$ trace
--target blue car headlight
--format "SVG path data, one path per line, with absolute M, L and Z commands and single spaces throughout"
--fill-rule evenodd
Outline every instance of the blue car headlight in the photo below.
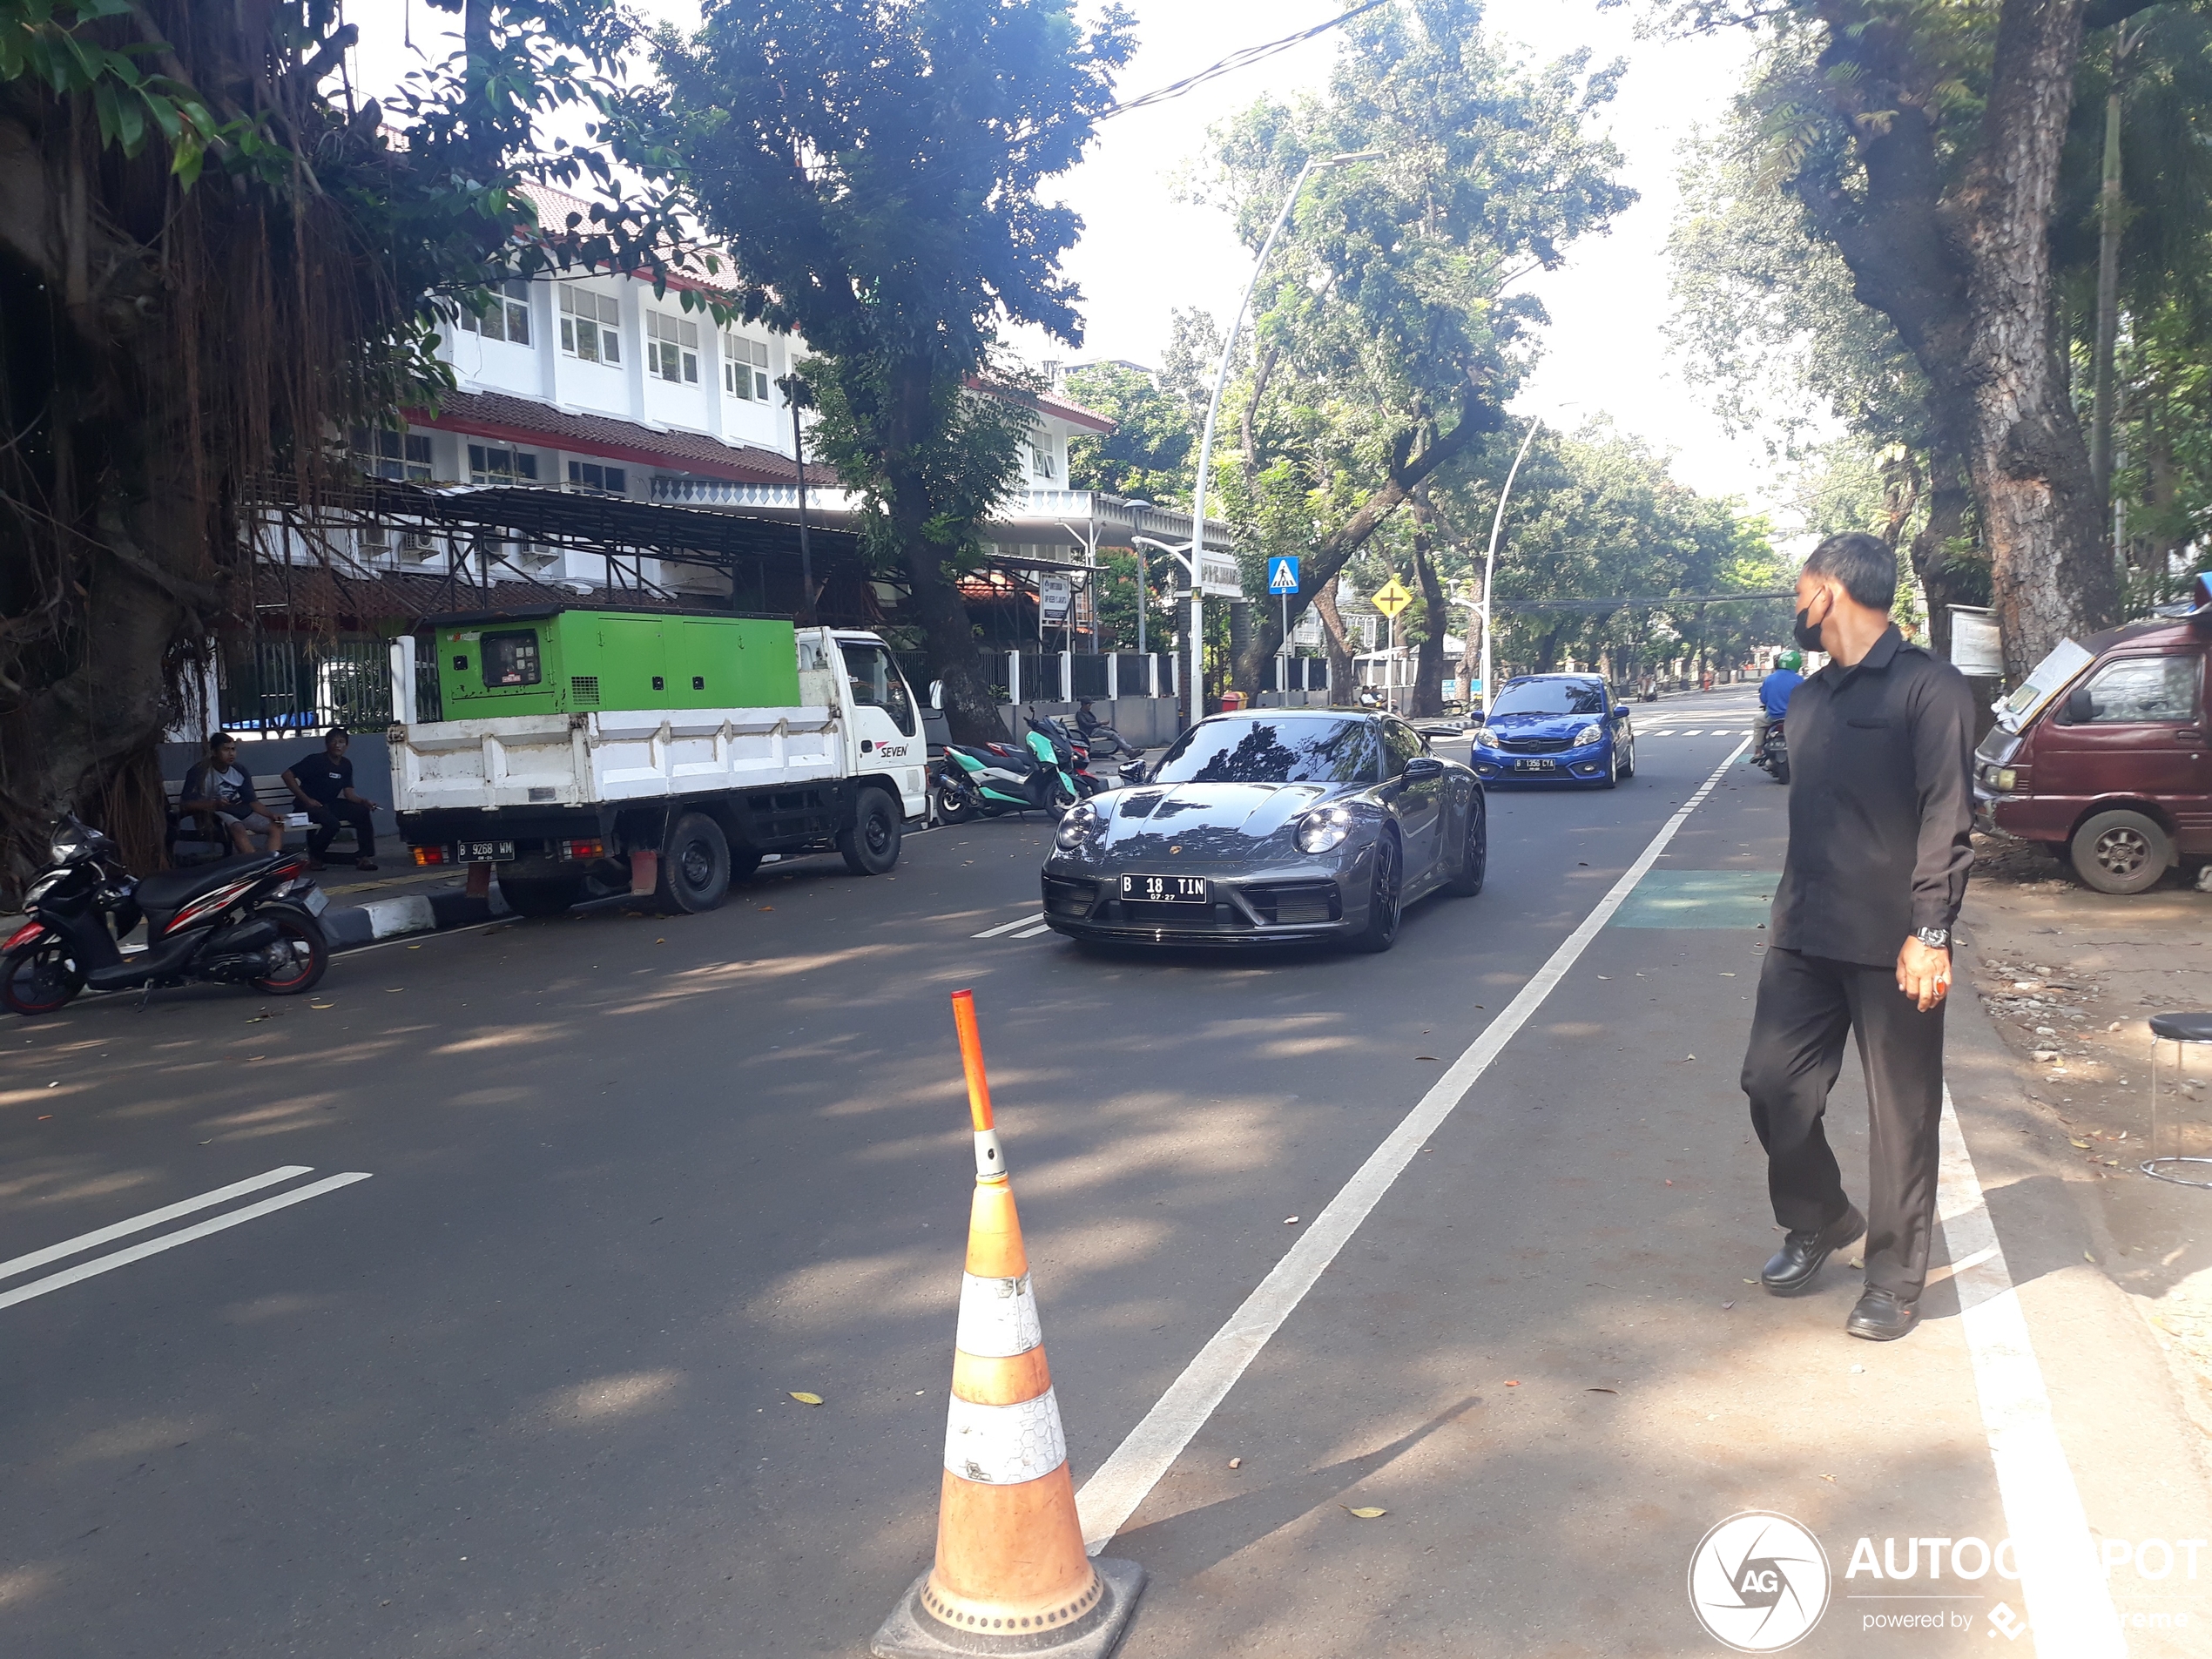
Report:
M 1091 802 L 1083 801 L 1065 814 L 1055 833 L 1055 845 L 1062 852 L 1074 853 L 1088 846 L 1103 826 L 1104 818 Z
M 1316 854 L 1330 851 L 1343 843 L 1353 826 L 1356 819 L 1351 811 L 1342 805 L 1330 804 L 1310 811 L 1300 821 L 1296 833 L 1296 845 L 1303 853 Z
M 1572 740 L 1572 747 L 1581 747 L 1597 744 L 1602 741 L 1606 734 L 1606 728 L 1600 725 L 1593 724 L 1577 732 Z

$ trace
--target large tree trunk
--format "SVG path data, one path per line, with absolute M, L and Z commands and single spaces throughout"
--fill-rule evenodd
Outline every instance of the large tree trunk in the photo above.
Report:
M 2112 78 L 2107 98 L 2099 206 L 2100 247 L 2095 302 L 2095 330 L 2093 380 L 2094 406 L 2090 465 L 2101 503 L 2109 503 L 2112 470 L 2120 253 L 2123 216 L 2121 151 L 2123 73 L 2130 40 L 2125 26 L 2114 30 L 2111 51 Z
M 974 627 L 956 588 L 957 577 L 947 567 L 947 550 L 927 535 L 934 504 L 929 480 L 920 460 L 920 446 L 929 425 L 935 386 L 934 361 L 925 355 L 901 360 L 892 371 L 889 408 L 884 411 L 886 504 L 900 561 L 908 580 L 912 608 L 921 631 L 932 675 L 942 684 L 947 723 L 955 741 L 968 743 L 1002 742 L 1008 735 L 995 699 L 980 669 Z
M 1911 563 L 1925 595 L 1929 609 L 1928 625 L 1931 647 L 1935 656 L 1948 661 L 1952 653 L 1951 604 L 1966 602 L 1951 549 L 1962 532 L 1971 496 L 1957 456 L 1947 450 L 1939 450 L 1930 457 L 1926 516 L 1910 544 Z
M 1993 567 L 1993 597 L 2009 673 L 2020 677 L 2063 637 L 2101 627 L 2117 613 L 2117 584 L 2099 531 L 2096 489 L 2051 327 L 2048 226 L 2083 24 L 2083 0 L 2003 0 L 1979 148 L 1958 191 L 1948 199 L 1931 92 L 1905 23 L 1869 17 L 1855 0 L 1819 0 L 1831 37 L 1821 61 L 1828 96 L 1852 133 L 1852 152 L 1864 168 L 1863 198 L 1850 194 L 1834 172 L 1808 169 L 1794 183 L 1817 229 L 1835 244 L 1853 273 L 1856 297 L 1889 317 L 1930 381 L 1934 414 L 1964 457 Z
M 1320 622 L 1327 656 L 1332 704 L 1346 705 L 1354 689 L 1356 668 L 1347 631 L 1337 604 L 1338 577 L 1332 576 L 1317 592 L 1312 604 Z

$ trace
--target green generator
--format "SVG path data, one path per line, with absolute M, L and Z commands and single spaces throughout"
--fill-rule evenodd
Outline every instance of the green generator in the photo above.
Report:
M 794 624 L 788 621 L 712 616 L 575 610 L 551 605 L 434 618 L 442 718 L 450 720 L 614 710 L 792 707 L 799 702 Z

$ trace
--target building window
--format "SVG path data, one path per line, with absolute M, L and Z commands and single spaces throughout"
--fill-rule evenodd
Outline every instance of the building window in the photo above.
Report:
M 770 393 L 768 374 L 769 354 L 767 343 L 725 331 L 722 336 L 725 388 L 729 395 L 744 400 L 767 402 Z
M 470 483 L 502 485 L 536 482 L 538 455 L 531 452 L 493 446 L 468 445 Z
M 620 307 L 616 298 L 564 285 L 559 291 L 561 347 L 563 353 L 588 361 L 617 364 L 621 361 L 619 341 Z
M 386 428 L 354 427 L 349 435 L 354 464 L 368 475 L 403 482 L 428 482 L 432 476 L 430 438 Z
M 697 322 L 649 310 L 646 314 L 648 370 L 670 382 L 697 384 L 698 378 L 698 330 Z
M 461 326 L 467 332 L 527 347 L 531 343 L 528 284 L 519 280 L 507 280 L 501 285 L 496 296 L 482 319 L 465 308 L 462 311 Z
M 1044 480 L 1054 480 L 1056 475 L 1056 463 L 1053 449 L 1048 445 L 1032 445 L 1032 464 L 1035 475 Z
M 568 480 L 570 485 L 597 492 L 616 495 L 626 495 L 626 469 L 571 460 L 568 463 Z

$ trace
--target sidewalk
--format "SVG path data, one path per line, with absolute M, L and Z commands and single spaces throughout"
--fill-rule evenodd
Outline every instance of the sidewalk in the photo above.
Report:
M 2161 1055 L 2160 1144 L 2150 1146 L 2151 1014 L 2212 1008 L 2212 894 L 2195 890 L 2179 872 L 2143 894 L 2121 898 L 2088 890 L 2040 848 L 1977 835 L 1977 860 L 1962 920 L 1973 981 L 2018 1078 L 2028 1136 L 2051 1151 L 2099 1235 L 2099 1254 L 2174 1368 L 2198 1430 L 2212 1436 L 2212 1194 L 2148 1178 L 2138 1167 L 2155 1152 L 2212 1156 L 2212 1064 L 2200 1053 L 2189 1062 L 2190 1085 L 2175 1089 L 2172 1045 Z

